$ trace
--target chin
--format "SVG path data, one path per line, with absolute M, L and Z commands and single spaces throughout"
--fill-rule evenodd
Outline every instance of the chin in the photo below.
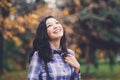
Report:
M 63 35 L 59 35 L 59 36 L 54 37 L 54 39 L 61 39 Z

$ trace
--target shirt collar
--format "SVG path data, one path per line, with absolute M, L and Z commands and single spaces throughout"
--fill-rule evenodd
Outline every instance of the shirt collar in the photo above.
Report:
M 55 48 L 54 46 L 50 45 L 51 50 L 52 48 L 52 53 L 54 53 L 55 49 L 57 51 L 58 50 L 61 51 L 61 47 L 58 49 Z

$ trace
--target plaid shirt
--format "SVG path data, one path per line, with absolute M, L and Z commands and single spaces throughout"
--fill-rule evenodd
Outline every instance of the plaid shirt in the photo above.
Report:
M 52 61 L 48 63 L 47 63 L 49 75 L 50 75 L 50 80 L 71 80 L 72 77 L 72 80 L 81 80 L 81 76 L 80 73 L 76 73 L 73 67 L 71 67 L 68 63 L 64 62 L 64 58 L 60 55 L 62 54 L 54 54 L 53 57 L 53 61 Z M 38 52 L 36 51 L 32 57 L 31 60 L 29 70 L 28 76 L 28 80 L 47 80 L 47 73 L 46 73 L 44 61 L 39 57 L 38 56 Z M 68 51 L 70 54 L 74 54 L 74 52 L 72 50 L 68 49 Z

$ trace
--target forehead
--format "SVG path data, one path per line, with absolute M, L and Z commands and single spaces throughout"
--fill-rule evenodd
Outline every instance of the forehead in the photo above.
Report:
M 48 24 L 58 21 L 54 18 L 49 18 L 46 20 L 46 24 Z

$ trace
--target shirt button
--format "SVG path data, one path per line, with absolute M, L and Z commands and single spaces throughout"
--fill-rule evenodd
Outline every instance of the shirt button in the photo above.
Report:
M 62 71 L 65 72 L 65 70 Z

